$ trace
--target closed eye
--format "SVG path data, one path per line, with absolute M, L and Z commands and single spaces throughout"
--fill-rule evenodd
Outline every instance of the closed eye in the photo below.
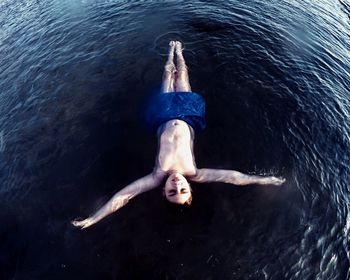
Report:
M 177 194 L 176 190 L 170 190 L 168 193 L 169 196 L 175 196 Z M 188 193 L 188 190 L 184 188 L 183 187 L 180 191 L 181 194 L 185 194 Z
M 174 190 L 172 190 L 168 192 L 169 197 L 170 196 L 172 196 L 176 195 L 176 191 Z

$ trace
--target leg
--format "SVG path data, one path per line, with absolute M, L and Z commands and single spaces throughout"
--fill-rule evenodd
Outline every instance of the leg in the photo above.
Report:
M 191 92 L 191 87 L 189 81 L 188 71 L 187 68 L 182 52 L 182 46 L 181 42 L 177 41 L 176 40 L 176 44 L 175 48 L 177 57 L 177 72 L 175 84 L 175 90 L 178 92 Z
M 164 69 L 162 87 L 162 92 L 164 93 L 169 92 L 173 92 L 174 90 L 175 71 L 176 71 L 175 65 L 173 60 L 174 58 L 175 41 L 170 41 L 169 46 L 169 52 L 168 59 L 165 65 Z

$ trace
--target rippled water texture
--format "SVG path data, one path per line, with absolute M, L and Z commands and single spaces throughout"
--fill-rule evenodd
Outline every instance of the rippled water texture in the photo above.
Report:
M 318 279 L 350 279 L 349 153 L 350 147 L 350 58 L 350 5 L 349 1 L 233 1 L 32 1 L 2 0 L 0 4 L 0 174 L 1 181 L 0 196 L 0 279 Z M 144 128 L 141 115 L 143 102 L 159 87 L 169 39 L 183 41 L 193 90 L 202 94 L 207 102 L 207 129 L 196 137 L 195 151 L 198 167 L 228 168 L 250 173 L 283 175 L 288 179 L 284 187 L 252 187 L 241 188 L 218 184 L 194 185 L 194 204 L 190 212 L 180 217 L 168 213 L 162 201 L 160 189 L 140 196 L 117 213 L 84 232 L 70 227 L 69 221 L 79 216 L 86 217 L 124 185 L 152 170 L 156 148 L 156 138 Z

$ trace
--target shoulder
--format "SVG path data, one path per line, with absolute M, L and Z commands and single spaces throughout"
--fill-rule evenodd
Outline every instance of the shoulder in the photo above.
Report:
M 158 181 L 164 180 L 167 176 L 167 172 L 166 172 L 162 170 L 158 167 L 155 167 L 152 173 L 152 177 L 156 180 L 160 180 Z
M 190 175 L 185 176 L 189 179 L 188 180 L 195 182 L 199 182 L 199 178 L 201 178 L 202 171 L 201 170 L 201 169 L 196 168 L 195 171 L 195 173 Z
M 213 169 L 201 168 L 203 169 L 196 169 L 196 173 L 194 177 L 190 178 L 192 181 L 200 183 L 203 182 L 211 182 L 215 181 L 221 176 L 220 171 L 221 170 Z

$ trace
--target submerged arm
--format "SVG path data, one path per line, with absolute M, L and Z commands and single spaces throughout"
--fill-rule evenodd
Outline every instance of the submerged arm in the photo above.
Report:
M 251 175 L 244 174 L 237 171 L 231 170 L 209 169 L 197 169 L 197 173 L 196 173 L 195 177 L 191 178 L 192 181 L 201 183 L 206 182 L 221 182 L 226 183 L 243 186 L 244 185 L 254 184 L 265 185 L 280 185 L 284 183 L 285 179 L 280 177 L 280 178 L 272 176 L 265 177 L 261 176 Z
M 105 217 L 111 214 L 128 203 L 130 199 L 142 193 L 150 190 L 158 186 L 161 182 L 161 178 L 153 173 L 146 176 L 135 181 L 124 188 L 118 192 L 103 206 L 96 212 L 91 216 L 84 220 L 79 221 L 77 220 L 72 221 L 72 224 L 77 227 L 86 228 L 96 223 Z

